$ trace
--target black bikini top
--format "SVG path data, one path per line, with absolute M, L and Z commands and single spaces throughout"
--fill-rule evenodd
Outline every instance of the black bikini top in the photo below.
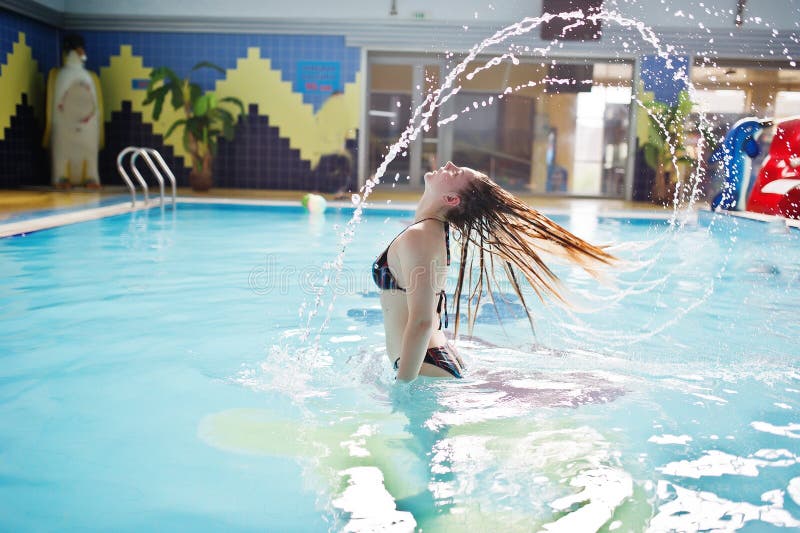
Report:
M 398 234 L 378 257 L 372 266 L 372 275 L 375 283 L 381 290 L 399 290 L 405 292 L 406 289 L 400 287 L 390 269 L 388 265 L 388 250 L 392 243 L 405 231 L 409 228 L 426 220 L 439 220 L 434 218 L 425 218 L 410 225 Z M 442 310 L 444 313 L 444 327 L 448 327 L 446 292 L 443 290 L 439 292 L 439 300 L 437 306 L 437 313 L 440 317 L 439 329 L 442 329 Z M 449 223 L 443 222 L 447 255 L 447 264 L 449 267 L 451 259 L 449 243 Z

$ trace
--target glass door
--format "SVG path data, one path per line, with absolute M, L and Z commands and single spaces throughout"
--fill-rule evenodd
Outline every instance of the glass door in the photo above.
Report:
M 389 54 L 369 54 L 367 143 L 368 149 L 368 177 L 373 177 L 392 145 L 399 140 L 415 111 L 425 100 L 428 94 L 439 87 L 441 67 L 437 59 L 424 56 L 401 56 Z M 415 189 L 423 187 L 423 174 L 441 165 L 443 154 L 437 125 L 439 114 L 437 109 L 428 122 L 429 128 L 420 132 L 406 149 L 397 156 L 388 167 L 381 181 L 380 187 Z
M 481 68 L 491 58 L 481 57 L 472 62 L 454 84 L 461 88 L 430 118 L 428 130 L 421 131 L 407 149 L 391 163 L 381 183 L 382 187 L 417 189 L 422 187 L 424 173 L 440 166 L 448 160 L 483 172 L 508 189 L 539 194 L 590 196 L 621 198 L 625 196 L 627 170 L 630 157 L 633 64 L 627 61 L 591 59 L 562 59 L 548 62 L 527 58 L 516 64 L 507 62 L 490 69 Z M 439 88 L 446 64 L 435 56 L 381 53 L 370 53 L 368 57 L 368 84 L 367 178 L 373 176 L 392 144 L 398 141 L 415 111 L 431 93 Z M 459 118 L 437 127 L 440 118 L 455 115 Z
M 543 62 L 528 57 L 515 64 L 507 62 L 490 69 L 481 69 L 490 58 L 481 57 L 469 64 L 465 71 L 478 74 L 456 80 L 462 89 L 453 100 L 460 117 L 446 127 L 452 127 L 452 159 L 456 164 L 469 166 L 483 172 L 508 189 L 539 194 L 624 197 L 630 130 L 632 64 L 618 61 L 571 59 Z

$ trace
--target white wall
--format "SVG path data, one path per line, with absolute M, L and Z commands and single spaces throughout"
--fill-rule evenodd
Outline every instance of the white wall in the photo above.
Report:
M 606 9 L 613 9 L 628 17 L 643 21 L 651 27 L 685 27 L 701 29 L 700 25 L 711 28 L 735 28 L 735 17 L 738 0 L 606 0 Z M 800 0 L 747 0 L 744 15 L 743 28 L 798 30 L 800 26 Z
M 67 11 L 71 13 L 92 14 L 134 15 L 158 14 L 169 16 L 201 16 L 312 19 L 413 19 L 415 12 L 422 12 L 427 20 L 453 20 L 460 21 L 473 20 L 476 12 L 480 20 L 495 20 L 506 21 L 539 14 L 541 9 L 541 0 L 460 0 L 456 1 L 428 0 L 396 0 L 398 14 L 394 17 L 389 16 L 391 0 L 298 0 L 294 1 L 256 0 L 114 0 L 65 0 Z
M 298 0 L 292 1 L 256 0 L 36 0 L 42 4 L 74 14 L 133 16 L 149 15 L 236 18 L 248 17 L 277 19 L 386 20 L 411 20 L 416 12 L 423 12 L 425 20 L 450 21 L 467 24 L 476 17 L 483 22 L 497 21 L 505 23 L 541 14 L 541 0 L 396 0 L 398 14 L 393 17 L 389 15 L 391 0 Z M 700 24 L 710 28 L 733 28 L 737 0 L 606 0 L 606 6 L 628 17 L 640 20 L 651 27 L 674 27 L 700 29 Z M 795 30 L 800 29 L 800 0 L 747 0 L 744 27 L 749 28 Z

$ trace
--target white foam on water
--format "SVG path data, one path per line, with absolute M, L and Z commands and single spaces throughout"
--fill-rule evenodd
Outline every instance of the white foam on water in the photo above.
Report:
M 633 477 L 619 466 L 619 452 L 593 428 L 582 426 L 573 428 L 534 431 L 521 435 L 515 434 L 521 427 L 502 430 L 496 435 L 459 435 L 443 438 L 433 446 L 432 471 L 436 477 L 429 489 L 440 500 L 454 503 L 454 509 L 476 509 L 489 516 L 503 512 L 511 512 L 517 517 L 544 515 L 555 512 L 564 515 L 541 526 L 541 530 L 562 532 L 595 531 L 608 521 L 616 508 L 633 494 Z M 532 524 L 523 522 L 508 526 L 508 530 L 530 530 Z
M 790 423 L 785 426 L 778 426 L 762 421 L 754 421 L 749 425 L 758 431 L 796 439 L 800 439 L 800 423 Z
M 728 400 L 720 397 L 706 394 L 696 393 L 691 393 L 692 395 L 702 399 L 715 402 L 721 404 L 727 404 Z
M 331 337 L 328 341 L 335 344 L 340 343 L 348 343 L 359 342 L 365 338 L 360 335 L 348 335 L 344 336 Z
M 779 489 L 774 489 L 766 492 L 761 495 L 761 501 L 772 504 L 772 506 L 783 507 L 784 501 L 784 491 Z
M 726 532 L 741 529 L 747 522 L 758 521 L 781 527 L 793 528 L 800 527 L 800 522 L 780 505 L 771 502 L 766 505 L 760 506 L 744 502 L 736 502 L 722 498 L 711 492 L 695 491 L 662 481 L 659 485 L 659 498 L 664 499 L 674 494 L 674 499 L 658 506 L 656 515 L 649 521 L 647 533 L 676 532 L 698 532 L 703 531 Z
M 368 457 L 371 455 L 369 451 L 366 447 L 366 437 L 374 435 L 376 431 L 376 426 L 365 424 L 356 429 L 358 430 L 351 435 L 352 438 L 348 440 L 344 440 L 340 442 L 340 446 L 348 450 L 349 455 L 352 457 L 357 457 L 361 458 Z
M 570 481 L 570 486 L 584 488 L 579 493 L 561 498 L 554 501 L 549 505 L 556 511 L 563 512 L 569 510 L 574 504 L 585 503 L 580 508 L 565 515 L 554 522 L 543 525 L 542 529 L 548 532 L 571 533 L 579 531 L 597 531 L 612 517 L 615 509 L 633 494 L 633 481 L 631 475 L 622 470 L 608 467 L 599 467 L 581 472 Z
M 800 477 L 795 477 L 789 481 L 787 491 L 792 500 L 798 505 L 800 505 Z
M 663 434 L 665 435 L 654 435 L 649 438 L 647 442 L 652 442 L 657 444 L 666 445 L 686 445 L 693 440 L 691 436 L 685 435 L 674 436 L 676 435 Z
M 578 383 L 574 383 L 528 378 L 526 379 L 513 379 L 507 382 L 509 386 L 525 389 L 536 390 L 581 390 L 582 386 Z
M 347 514 L 350 518 L 340 531 L 356 533 L 380 531 L 390 533 L 414 532 L 416 525 L 416 521 L 411 513 L 397 510 L 395 500 L 384 485 L 384 476 L 379 468 L 371 466 L 353 467 L 339 473 L 348 479 L 348 485 L 340 497 L 333 500 L 333 506 Z
M 298 358 L 303 358 L 308 350 L 302 348 L 296 351 L 291 351 L 286 348 L 275 345 L 270 348 L 270 352 L 266 360 L 258 364 L 256 368 L 246 368 L 242 370 L 234 377 L 230 378 L 231 381 L 249 389 L 264 392 L 278 392 L 286 395 L 300 405 L 306 399 L 328 396 L 328 392 L 315 387 L 312 382 L 314 375 L 314 367 L 308 368 L 296 364 Z M 326 352 L 321 355 L 315 357 L 314 364 L 316 368 L 328 366 L 332 363 L 332 359 Z
M 775 450 L 765 449 L 757 452 L 749 457 L 741 457 L 717 450 L 711 450 L 701 457 L 694 460 L 684 460 L 670 463 L 655 470 L 667 475 L 685 477 L 696 479 L 704 477 L 717 477 L 725 475 L 738 475 L 752 477 L 758 477 L 760 468 L 769 467 L 786 467 L 795 465 L 799 462 L 798 457 L 787 450 Z

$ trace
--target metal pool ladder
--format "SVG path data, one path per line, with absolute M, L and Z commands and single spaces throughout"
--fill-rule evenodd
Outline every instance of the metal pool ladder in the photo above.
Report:
M 126 183 L 131 193 L 132 199 L 132 207 L 135 207 L 136 195 L 136 188 L 122 164 L 125 155 L 132 153 L 129 161 L 130 169 L 143 189 L 145 206 L 149 205 L 149 190 L 145 180 L 135 164 L 138 157 L 142 157 L 159 184 L 160 194 L 160 204 L 163 209 L 165 204 L 164 177 L 161 171 L 165 173 L 171 183 L 172 191 L 172 206 L 174 210 L 176 202 L 176 180 L 172 172 L 159 152 L 153 148 L 128 146 L 119 152 L 117 159 L 117 169 L 120 175 Z

